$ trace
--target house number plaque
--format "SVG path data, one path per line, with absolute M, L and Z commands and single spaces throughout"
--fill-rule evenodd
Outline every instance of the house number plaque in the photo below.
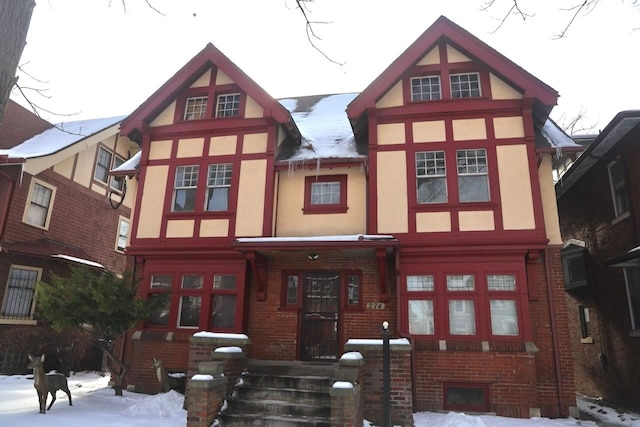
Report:
M 366 308 L 368 309 L 375 310 L 381 310 L 385 309 L 385 304 L 381 302 L 370 302 L 366 304 Z

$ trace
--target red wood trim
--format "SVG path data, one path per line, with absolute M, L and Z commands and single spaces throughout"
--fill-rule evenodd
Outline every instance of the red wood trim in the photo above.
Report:
M 527 285 L 529 300 L 532 301 L 539 301 L 539 286 L 537 278 L 537 265 L 540 253 L 540 251 L 536 250 L 531 250 L 527 253 L 526 262 Z
M 267 283 L 266 278 L 266 260 L 264 256 L 254 251 L 246 251 L 246 257 L 251 267 L 254 279 L 255 279 L 257 292 L 257 301 L 265 301 L 267 288 L 266 287 Z
M 129 241 L 130 245 L 127 251 L 136 245 L 139 240 L 137 237 L 140 219 L 140 214 L 142 199 L 142 193 L 143 193 L 146 180 L 146 165 L 148 164 L 148 160 L 150 148 L 150 138 L 148 134 L 143 134 L 142 139 L 142 151 L 140 163 L 140 171 L 138 177 L 138 191 L 134 202 L 135 206 L 134 211 L 134 215 L 131 219 L 131 233 Z
M 274 208 L 276 208 L 275 203 L 275 197 L 276 173 L 274 167 L 274 155 L 277 136 L 277 125 L 269 127 L 267 134 L 267 148 L 266 157 L 267 161 L 266 170 L 266 182 L 264 199 L 263 228 L 262 232 L 263 236 L 270 236 L 275 234 Z
M 348 209 L 347 202 L 347 174 L 341 175 L 331 175 L 309 176 L 305 177 L 305 189 L 303 214 L 309 214 L 343 213 L 346 213 Z M 315 205 L 311 203 L 312 183 L 322 183 L 324 182 L 338 182 L 340 185 L 340 200 L 338 204 L 322 205 Z
M 388 281 L 387 274 L 387 260 L 386 262 L 387 254 L 386 249 L 382 248 L 376 248 L 376 256 L 378 264 L 379 290 L 379 298 L 381 302 L 389 303 Z
M 374 108 L 367 109 L 368 121 L 369 155 L 369 172 L 367 182 L 367 231 L 372 234 L 377 234 L 378 230 L 378 225 L 377 198 L 372 196 L 377 193 L 377 179 L 378 175 L 377 168 L 378 163 L 377 158 L 378 149 L 377 128 L 378 120 L 377 122 L 376 111 Z
M 270 119 L 262 118 L 256 118 L 228 117 L 226 118 L 211 118 L 205 119 L 184 121 L 171 125 L 153 127 L 149 129 L 150 136 L 154 139 L 164 139 L 169 136 L 192 137 L 193 134 L 222 135 L 243 132 L 251 128 L 266 128 L 271 125 Z

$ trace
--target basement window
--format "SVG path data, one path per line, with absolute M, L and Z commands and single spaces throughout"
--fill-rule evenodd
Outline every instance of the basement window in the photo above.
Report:
M 486 385 L 470 384 L 462 384 L 444 383 L 444 397 L 443 408 L 449 410 L 477 412 L 489 412 L 488 389 Z

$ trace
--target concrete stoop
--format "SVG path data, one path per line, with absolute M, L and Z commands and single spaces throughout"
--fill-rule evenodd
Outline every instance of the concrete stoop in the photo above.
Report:
M 331 365 L 305 365 L 299 362 L 287 363 L 273 363 L 263 364 L 255 362 L 249 363 L 249 372 L 243 373 L 242 380 L 235 386 L 233 394 L 227 401 L 226 407 L 219 416 L 221 426 L 268 426 L 294 427 L 299 426 L 330 427 L 331 403 L 330 390 L 334 375 Z

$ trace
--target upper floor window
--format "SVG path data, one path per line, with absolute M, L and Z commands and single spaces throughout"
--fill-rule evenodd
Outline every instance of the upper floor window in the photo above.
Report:
M 425 76 L 423 77 L 417 77 L 411 78 L 411 91 L 412 101 L 418 101 L 437 100 L 441 99 L 441 93 L 440 76 Z
M 627 187 L 624 167 L 621 160 L 616 160 L 608 164 L 609 178 L 614 208 L 615 218 L 619 217 L 629 212 L 629 205 L 627 195 Z
M 432 152 L 416 152 L 416 159 L 417 195 L 418 203 L 438 203 L 447 202 L 446 168 L 445 163 L 445 151 L 434 151 Z
M 119 192 L 122 192 L 124 188 L 124 182 L 125 178 L 122 176 L 110 176 L 110 188 Z M 124 159 L 116 155 L 114 158 L 113 167 L 114 169 L 122 165 L 125 161 Z
M 476 202 L 489 201 L 488 171 L 487 166 L 487 157 L 485 149 L 473 149 L 471 150 L 457 150 L 456 155 L 458 178 L 458 184 L 459 198 L 460 202 Z
M 113 154 L 109 151 L 102 147 L 98 147 L 98 152 L 94 174 L 94 179 L 102 182 L 106 184 L 108 181 L 109 176 L 108 173 L 110 169 L 112 161 Z
M 240 93 L 232 93 L 228 94 L 222 94 L 217 97 L 216 117 L 220 118 L 223 117 L 235 117 L 239 115 L 240 101 Z
M 346 192 L 347 180 L 347 175 L 328 175 L 324 176 L 308 176 L 305 180 L 305 202 L 304 213 L 343 213 L 347 211 L 347 196 Z
M 208 98 L 206 95 L 201 97 L 195 97 L 187 98 L 185 106 L 184 120 L 193 120 L 202 119 L 206 117 L 206 111 Z
M 640 330 L 640 268 L 636 267 L 624 268 L 624 272 L 630 317 L 631 329 L 635 331 Z
M 1 313 L 3 317 L 31 319 L 33 311 L 36 283 L 40 280 L 41 269 L 23 266 L 11 265 Z
M 52 207 L 56 188 L 37 180 L 33 179 L 27 204 L 25 210 L 23 221 L 29 224 L 46 229 L 49 225 Z
M 480 97 L 481 95 L 480 82 L 479 73 L 463 73 L 461 74 L 454 74 L 450 75 L 451 97 L 454 98 L 463 98 Z
M 123 217 L 120 217 L 118 225 L 118 232 L 116 240 L 116 251 L 123 252 L 127 245 L 129 233 L 130 224 L 129 220 Z
M 191 212 L 195 210 L 196 195 L 199 171 L 199 165 L 191 165 L 189 166 L 178 166 L 176 169 L 172 207 L 172 211 L 177 212 Z
M 231 184 L 232 174 L 232 164 L 213 164 L 208 166 L 207 195 L 205 210 L 210 211 L 224 211 L 228 210 L 229 202 L 229 192 Z

